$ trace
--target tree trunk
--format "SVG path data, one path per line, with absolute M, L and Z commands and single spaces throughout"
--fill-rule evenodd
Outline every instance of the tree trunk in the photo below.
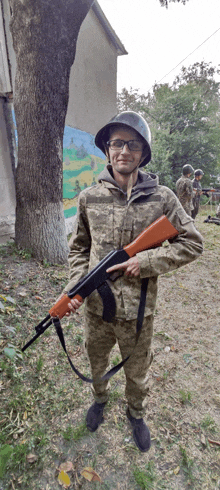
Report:
M 16 172 L 16 213 L 15 240 L 18 247 L 31 250 L 34 256 L 39 259 L 46 259 L 51 263 L 63 263 L 67 260 L 68 248 L 66 237 L 62 198 L 63 198 L 63 172 L 62 165 L 63 135 L 68 102 L 70 70 L 75 58 L 76 44 L 80 27 L 94 0 L 9 0 L 11 11 L 11 20 L 10 24 L 17 65 L 15 84 L 14 105 L 18 136 L 18 164 Z

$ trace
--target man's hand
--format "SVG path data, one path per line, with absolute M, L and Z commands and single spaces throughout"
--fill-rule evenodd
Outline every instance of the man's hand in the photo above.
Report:
M 70 311 L 67 312 L 65 316 L 70 316 L 70 312 L 75 313 L 77 309 L 81 306 L 82 306 L 83 302 L 76 299 L 70 299 L 68 305 Z M 57 301 L 61 299 L 61 298 L 66 295 L 63 292 L 59 297 Z
M 109 273 L 113 272 L 117 270 L 123 270 L 126 276 L 131 276 L 136 277 L 140 275 L 140 271 L 139 264 L 137 257 L 133 257 L 131 258 L 125 262 L 120 264 L 117 264 L 113 266 L 106 270 L 107 273 Z

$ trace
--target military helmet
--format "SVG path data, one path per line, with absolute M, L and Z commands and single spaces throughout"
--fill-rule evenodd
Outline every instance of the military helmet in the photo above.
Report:
M 98 148 L 105 154 L 105 143 L 107 143 L 109 136 L 109 129 L 115 125 L 119 125 L 125 128 L 135 130 L 144 140 L 148 151 L 146 156 L 140 166 L 141 167 L 145 166 L 151 159 L 151 134 L 150 129 L 147 123 L 143 117 L 139 114 L 135 112 L 131 111 L 124 111 L 117 115 L 112 118 L 108 124 L 107 124 L 99 130 L 95 137 L 95 143 Z
M 183 175 L 186 175 L 194 173 L 194 169 L 193 168 L 190 164 L 185 164 L 187 165 L 184 165 L 182 169 Z
M 204 172 L 200 169 L 196 169 L 194 173 L 195 176 L 203 176 L 204 174 Z

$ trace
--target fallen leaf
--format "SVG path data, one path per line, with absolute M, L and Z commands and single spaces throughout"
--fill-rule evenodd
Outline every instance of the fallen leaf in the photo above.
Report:
M 19 291 L 19 296 L 24 297 L 28 296 L 27 295 L 26 291 L 21 291 L 20 293 Z
M 66 472 L 70 471 L 69 472 L 73 470 L 73 468 L 74 470 L 73 465 L 71 461 L 66 461 L 68 462 L 62 463 L 60 464 L 59 468 L 58 468 L 60 472 L 62 471 Z
M 1 298 L 5 301 L 6 301 L 6 297 L 2 295 L 0 295 Z
M 29 453 L 26 458 L 28 462 L 29 463 L 33 463 L 37 461 L 38 457 L 37 455 L 33 453 Z
M 89 481 L 97 481 L 101 482 L 101 478 L 99 476 L 93 469 L 94 468 L 89 467 L 85 467 L 81 473 L 82 476 Z
M 35 300 L 36 299 L 40 301 L 44 300 L 43 299 L 43 298 L 39 296 L 35 296 Z
M 8 313 L 13 312 L 15 311 L 15 307 L 12 307 L 8 306 L 6 307 L 5 308 L 5 309 L 7 313 L 10 312 Z
M 27 418 L 27 411 L 25 411 L 23 415 L 23 420 L 26 420 Z
M 214 444 L 218 446 L 220 446 L 220 441 L 216 441 L 214 440 L 208 439 L 208 442 L 212 444 Z
M 201 442 L 205 447 L 206 445 L 206 439 L 204 435 L 205 434 L 201 434 Z
M 166 346 L 164 350 L 166 353 L 169 353 L 171 349 L 170 348 L 169 346 Z
M 178 465 L 173 471 L 173 472 L 176 476 L 179 472 L 180 470 L 180 468 Z
M 68 475 L 65 471 L 62 470 L 59 474 L 58 476 L 58 480 L 60 484 L 64 485 L 68 488 L 69 487 L 71 483 L 70 479 Z
M 7 296 L 6 299 L 7 301 L 12 303 L 15 304 L 16 304 L 16 302 L 11 296 Z
M 4 311 L 5 307 L 1 301 L 0 302 L 0 309 Z

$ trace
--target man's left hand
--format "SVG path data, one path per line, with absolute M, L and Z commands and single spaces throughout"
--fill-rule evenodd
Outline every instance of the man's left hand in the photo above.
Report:
M 117 270 L 123 270 L 126 276 L 131 276 L 136 277 L 140 275 L 140 271 L 139 264 L 137 257 L 133 257 L 131 258 L 125 262 L 120 264 L 117 264 L 113 266 L 106 270 L 107 273 L 109 273 L 113 272 Z

